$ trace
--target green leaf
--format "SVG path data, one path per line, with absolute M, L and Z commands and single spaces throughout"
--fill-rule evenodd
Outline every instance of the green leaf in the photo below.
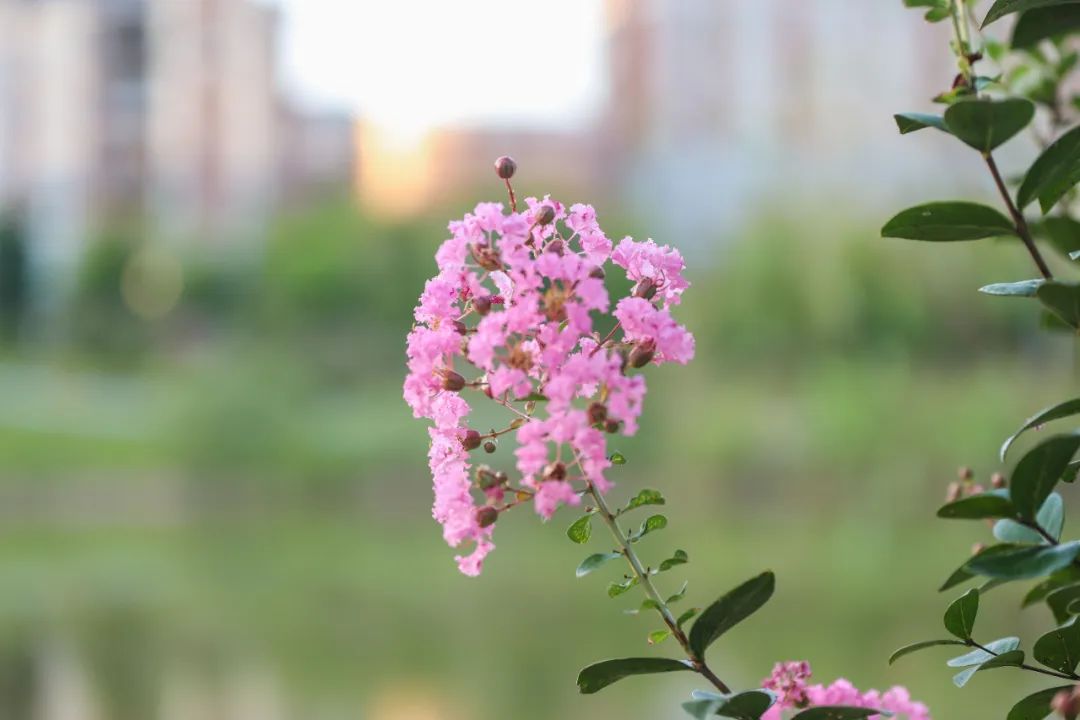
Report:
M 1058 623 L 1065 623 L 1074 613 L 1076 600 L 1080 600 L 1080 583 L 1063 586 L 1055 590 L 1046 596 L 1046 603 Z
M 989 153 L 1024 129 L 1031 121 L 1035 112 L 1034 104 L 1025 99 L 1013 98 L 1002 100 L 961 100 L 951 105 L 944 113 L 944 120 L 949 130 L 967 145 L 985 154 Z
M 658 569 L 658 572 L 665 572 L 671 568 L 688 562 L 688 554 L 682 550 L 676 550 L 673 556 L 661 562 Z
M 902 657 L 926 648 L 947 645 L 965 645 L 965 643 L 958 640 L 948 639 L 923 641 L 907 645 L 900 648 L 893 652 L 888 661 L 890 665 Z
M 972 589 L 949 605 L 944 615 L 943 621 L 945 627 L 948 632 L 961 640 L 970 640 L 973 631 L 979 607 L 979 590 Z
M 979 292 L 990 295 L 999 296 L 1007 296 L 1034 297 L 1037 289 L 1044 281 L 1042 278 L 1022 281 L 1006 283 L 996 283 L 984 286 L 979 288 Z
M 1080 578 L 1080 568 L 1073 566 L 1069 566 L 1036 585 L 1026 594 L 1020 606 L 1026 608 L 1044 599 L 1051 593 L 1066 586 L 1077 582 Z
M 681 614 L 677 619 L 676 626 L 681 629 L 686 622 L 696 616 L 700 610 L 699 608 L 690 608 Z
M 950 132 L 946 126 L 942 116 L 919 113 L 903 113 L 894 115 L 894 119 L 901 135 L 906 134 L 927 128 L 934 128 L 946 133 Z
M 1015 667 L 1023 664 L 1025 657 L 1024 651 L 1018 650 L 1012 650 L 998 655 L 980 664 L 966 668 L 954 676 L 953 681 L 957 687 L 963 687 L 975 673 L 980 671 L 1003 667 Z
M 971 519 L 1004 518 L 1015 517 L 1017 512 L 1012 503 L 1007 497 L 994 491 L 985 493 L 969 496 L 942 506 L 937 512 L 938 518 L 955 519 Z
M 1045 538 L 1039 533 L 1031 528 L 1009 519 L 1003 519 L 995 523 L 993 530 L 994 537 L 1000 541 L 1010 543 L 1042 544 L 1046 542 Z M 1046 500 L 1036 517 L 1036 523 L 1050 534 L 1056 540 L 1060 540 L 1064 517 L 1064 505 L 1062 497 L 1054 491 Z
M 1016 650 L 1019 646 L 1019 637 L 1007 637 L 995 640 L 984 645 L 989 652 L 980 648 L 960 656 L 950 659 L 946 664 L 950 667 L 960 667 L 977 666 L 999 655 Z
M 1044 215 L 1080 180 L 1080 125 L 1061 136 L 1046 149 L 1031 166 L 1017 194 L 1017 203 L 1021 211 L 1038 197 Z
M 683 599 L 687 591 L 688 586 L 688 582 L 684 582 L 680 590 L 673 594 L 667 598 L 666 603 L 670 605 Z
M 1015 546 L 1006 544 L 1001 544 L 982 549 L 979 553 L 970 558 L 954 572 L 949 577 L 939 589 L 939 592 L 943 592 L 967 581 L 975 577 L 977 574 L 969 570 L 968 565 L 974 560 L 978 558 L 991 558 L 997 555 L 1011 551 Z
M 996 0 L 988 12 L 983 22 L 984 27 L 1009 14 L 1047 7 L 1062 6 L 1077 2 L 1079 0 Z
M 678 671 L 693 671 L 692 666 L 686 661 L 667 658 L 658 658 L 645 657 L 641 658 L 627 658 L 606 660 L 588 666 L 581 670 L 577 679 L 578 690 L 583 694 L 592 694 L 624 678 L 637 675 L 664 673 Z
M 622 557 L 622 554 L 618 552 L 609 552 L 607 553 L 599 553 L 588 556 L 581 563 L 576 570 L 576 577 L 582 577 L 588 574 L 602 566 L 611 560 Z
M 616 451 L 617 452 L 613 452 L 609 459 L 613 465 L 625 465 L 627 461 L 626 457 L 620 452 Z
M 775 576 L 771 571 L 767 571 L 747 581 L 723 596 L 705 609 L 692 626 L 689 638 L 689 646 L 696 656 L 703 658 L 706 649 L 725 632 L 755 612 L 770 599 L 775 589 Z
M 1052 713 L 1051 704 L 1054 697 L 1063 690 L 1072 690 L 1073 685 L 1061 686 L 1041 690 L 1026 697 L 1012 707 L 1006 720 L 1043 720 Z
M 1000 450 L 1000 459 L 1004 462 L 1009 449 L 1018 437 L 1028 430 L 1058 419 L 1080 414 L 1080 398 L 1063 402 L 1040 411 L 1026 420 L 1020 428 L 1004 442 Z
M 1064 256 L 1070 257 L 1080 249 L 1080 222 L 1069 217 L 1059 216 L 1047 216 L 1038 221 L 1029 223 L 1029 227 L 1036 236 L 1046 241 L 1058 252 Z
M 971 572 L 989 577 L 997 577 L 1007 579 L 1023 579 L 1044 576 L 1065 568 L 1080 554 L 1080 540 L 1056 546 L 1001 545 L 995 547 L 1005 549 L 991 556 L 984 554 L 977 555 L 967 563 L 966 568 Z
M 871 708 L 863 708 L 843 706 L 818 706 L 803 711 L 794 716 L 791 720 L 858 720 L 871 717 L 890 717 L 893 713 Z
M 1045 440 L 1028 451 L 1017 464 L 1012 474 L 1009 487 L 1010 498 L 1021 519 L 1034 520 L 1037 513 L 1060 479 L 1080 447 L 1080 434 L 1054 436 Z
M 618 582 L 613 582 L 609 584 L 607 591 L 608 596 L 611 598 L 617 597 L 623 594 L 633 587 L 638 584 L 639 580 L 636 574 L 634 577 L 628 578 Z
M 567 536 L 572 541 L 579 544 L 585 544 L 591 538 L 591 524 L 592 514 L 586 514 L 571 524 L 567 530 Z
M 649 517 L 643 522 L 639 529 L 628 538 L 630 542 L 636 542 L 650 533 L 660 530 L 666 527 L 668 522 L 665 516 L 657 514 Z
M 1074 616 L 1062 626 L 1044 635 L 1037 640 L 1033 648 L 1032 653 L 1036 660 L 1045 666 L 1061 673 L 1073 673 L 1080 662 L 1080 624 Z
M 1073 283 L 1066 283 L 1058 281 L 1048 281 L 1036 290 L 1036 296 L 1055 316 L 1072 329 L 1080 328 L 1080 285 Z
M 881 231 L 883 237 L 939 242 L 963 241 L 1017 234 L 1011 221 L 995 209 L 980 204 L 959 201 L 955 202 L 934 202 L 912 207 L 901 212 L 888 221 Z
M 670 630 L 660 630 L 649 633 L 648 637 L 648 644 L 653 645 L 659 644 L 668 638 L 671 634 Z
M 650 505 L 662 505 L 666 504 L 666 500 L 660 492 L 656 490 L 646 488 L 638 492 L 627 504 L 622 513 L 640 507 Z
M 1032 48 L 1043 40 L 1059 36 L 1080 29 L 1080 4 L 1067 4 L 1030 10 L 1022 14 L 1014 28 L 1011 43 L 1012 49 L 1025 49 Z
M 757 720 L 775 703 L 775 697 L 771 692 L 764 690 L 750 690 L 727 696 L 697 691 L 693 695 L 695 699 L 681 705 L 687 713 L 700 720 L 716 715 L 741 720 Z

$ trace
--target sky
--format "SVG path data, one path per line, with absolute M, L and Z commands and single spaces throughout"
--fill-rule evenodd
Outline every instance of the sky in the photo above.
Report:
M 547 0 L 537 3 L 502 0 L 262 0 L 281 9 L 282 71 L 288 91 L 305 106 L 350 110 L 374 122 L 402 130 L 421 132 L 435 126 L 488 124 L 569 127 L 585 122 L 602 105 L 604 92 L 603 71 L 603 9 L 601 0 Z

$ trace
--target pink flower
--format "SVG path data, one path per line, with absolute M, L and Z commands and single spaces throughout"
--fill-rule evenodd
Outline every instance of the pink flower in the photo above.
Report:
M 655 359 L 656 363 L 673 362 L 685 364 L 693 358 L 695 347 L 694 337 L 685 328 L 674 321 L 667 308 L 658 308 L 643 298 L 630 297 L 620 300 L 614 312 L 615 317 L 620 321 L 626 338 L 631 341 L 655 343 Z
M 893 713 L 897 720 L 932 720 L 929 711 L 924 704 L 912 701 L 909 693 L 905 688 L 897 686 L 883 693 L 873 690 L 861 692 L 846 679 L 838 679 L 828 686 L 807 684 L 811 671 L 808 662 L 776 663 L 771 675 L 763 681 L 762 686 L 776 693 L 777 701 L 761 720 L 781 720 L 785 710 L 801 709 L 807 707 L 836 705 L 878 709 Z M 883 716 L 875 715 L 871 718 L 879 718 Z
M 651 239 L 644 242 L 637 242 L 628 237 L 619 242 L 611 257 L 613 262 L 626 270 L 628 278 L 636 282 L 646 279 L 650 280 L 666 304 L 679 304 L 682 292 L 690 286 L 682 275 L 685 263 L 680 253 L 668 246 L 657 246 Z

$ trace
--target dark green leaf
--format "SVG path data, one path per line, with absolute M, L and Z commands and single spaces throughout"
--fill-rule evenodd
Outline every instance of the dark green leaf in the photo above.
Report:
M 1077 2 L 1077 0 L 996 0 L 988 12 L 983 22 L 984 27 L 1009 14 L 1040 8 L 1062 6 Z
M 791 720 L 858 720 L 871 717 L 887 717 L 893 714 L 877 709 L 840 706 L 818 706 L 803 711 L 794 716 Z
M 1028 607 L 1044 599 L 1052 592 L 1077 582 L 1080 578 L 1080 568 L 1074 565 L 1061 570 L 1035 586 L 1026 594 L 1022 602 L 1022 607 Z
M 1045 538 L 1035 530 L 1012 520 L 1003 519 L 995 523 L 993 530 L 994 537 L 1000 541 L 1010 543 L 1018 543 L 1041 544 L 1046 542 Z M 1060 540 L 1064 516 L 1064 504 L 1060 495 L 1055 492 L 1048 497 L 1036 517 L 1036 523 L 1056 540 Z
M 1050 145 L 1031 166 L 1017 194 L 1017 204 L 1021 210 L 1037 198 L 1044 214 L 1050 210 L 1080 179 L 1080 125 L 1066 133 Z
M 1012 474 L 1009 487 L 1010 499 L 1021 519 L 1034 520 L 1037 513 L 1060 479 L 1080 447 L 1080 434 L 1055 436 L 1043 441 L 1027 452 L 1017 464 Z
M 1030 228 L 1037 237 L 1045 240 L 1057 251 L 1064 256 L 1072 258 L 1075 253 L 1080 250 L 1080 222 L 1069 217 L 1057 216 L 1047 216 L 1038 221 L 1029 223 Z
M 1011 221 L 995 209 L 980 204 L 959 201 L 929 203 L 904 210 L 888 221 L 881 231 L 883 237 L 939 242 L 962 241 L 1010 235 L 1015 235 L 1015 228 Z
M 953 681 L 957 687 L 963 687 L 975 673 L 980 671 L 1004 667 L 1015 667 L 1023 664 L 1025 657 L 1024 651 L 1018 650 L 1012 650 L 991 658 L 980 664 L 966 668 L 954 676 Z
M 1056 281 L 1047 281 L 1040 286 L 1035 295 L 1056 317 L 1072 329 L 1080 328 L 1080 286 L 1075 283 L 1064 283 Z
M 920 113 L 903 113 L 894 115 L 894 119 L 901 134 L 905 134 L 932 127 L 943 132 L 949 133 L 948 129 L 945 125 L 943 117 L 939 116 Z
M 752 690 L 725 696 L 712 693 L 694 692 L 694 700 L 681 705 L 687 713 L 700 720 L 716 715 L 741 720 L 757 720 L 775 703 L 775 697 L 767 690 Z
M 969 571 L 968 564 L 977 558 L 988 558 L 1011 551 L 1013 545 L 1001 544 L 982 549 L 979 553 L 969 559 L 955 571 L 951 575 L 939 589 L 939 593 L 966 582 L 975 577 L 976 573 Z
M 662 494 L 657 490 L 645 488 L 638 492 L 628 503 L 623 512 L 649 505 L 664 505 L 666 501 Z
M 1009 449 L 1018 437 L 1026 431 L 1052 421 L 1074 415 L 1080 414 L 1080 398 L 1063 402 L 1042 410 L 1024 421 L 1023 425 L 1003 443 L 1000 452 L 1000 459 L 1004 462 Z
M 969 640 L 973 631 L 979 607 L 979 590 L 972 589 L 949 605 L 944 615 L 943 621 L 946 630 L 956 637 L 962 640 Z
M 624 678 L 635 675 L 653 674 L 677 671 L 689 671 L 693 669 L 687 661 L 665 658 L 628 658 L 607 660 L 588 666 L 580 671 L 577 680 L 579 691 L 583 694 L 592 694 Z
M 1033 648 L 1032 653 L 1036 660 L 1045 666 L 1062 673 L 1073 673 L 1080 661 L 1080 625 L 1074 617 L 1062 626 L 1044 635 L 1037 640 Z
M 608 596 L 611 598 L 617 597 L 623 594 L 633 587 L 638 584 L 639 580 L 637 576 L 636 576 L 617 582 L 613 582 L 609 584 L 607 591 Z
M 700 609 L 698 608 L 690 608 L 681 614 L 677 619 L 676 626 L 681 629 L 686 622 L 696 616 Z
M 591 536 L 591 513 L 583 516 L 571 524 L 567 530 L 567 535 L 569 539 L 578 544 L 583 544 L 587 542 Z
M 1008 715 L 1006 720 L 1044 720 L 1052 711 L 1050 705 L 1056 695 L 1063 690 L 1072 690 L 1073 685 L 1049 688 L 1039 691 L 1028 696 L 1013 706 Z
M 688 562 L 688 556 L 686 552 L 682 550 L 676 550 L 672 557 L 662 561 L 658 569 L 659 572 L 664 572 L 674 567 Z
M 685 596 L 688 586 L 688 582 L 684 582 L 680 590 L 673 594 L 667 598 L 666 603 L 670 605 L 671 604 L 682 600 Z
M 996 492 L 989 492 L 963 498 L 945 505 L 938 510 L 937 517 L 951 519 L 980 519 L 1014 517 L 1017 512 L 1012 503 L 1008 498 Z
M 1065 623 L 1074 613 L 1074 606 L 1077 600 L 1080 600 L 1080 583 L 1076 583 L 1053 590 L 1045 598 L 1047 605 L 1058 623 Z
M 917 642 L 900 648 L 893 652 L 888 661 L 890 665 L 902 657 L 926 648 L 947 645 L 965 645 L 965 643 L 958 640 L 948 639 L 941 639 L 937 640 L 933 640 Z
M 1067 4 L 1065 5 L 1039 8 L 1023 13 L 1014 28 L 1011 44 L 1014 49 L 1032 48 L 1041 41 L 1080 29 L 1080 4 Z
M 989 153 L 1024 129 L 1032 120 L 1035 110 L 1034 104 L 1025 99 L 1014 98 L 1002 100 L 961 100 L 951 105 L 944 113 L 944 120 L 950 131 L 966 144 L 983 153 Z
M 689 636 L 689 646 L 698 658 L 703 658 L 706 649 L 725 632 L 755 612 L 770 599 L 775 589 L 775 576 L 770 570 L 737 587 L 706 608 L 694 623 Z
M 984 286 L 979 288 L 979 292 L 990 295 L 1001 296 L 1035 297 L 1037 288 L 1045 281 L 1041 279 L 1028 280 L 1008 283 L 997 283 Z
M 625 456 L 621 453 L 616 451 L 609 458 L 610 462 L 614 465 L 624 465 L 627 461 Z
M 622 554 L 618 552 L 610 552 L 606 553 L 599 553 L 591 555 L 584 559 L 578 567 L 576 571 L 576 576 L 580 578 L 588 574 L 597 569 L 611 560 L 622 557 Z
M 652 515 L 644 521 L 638 530 L 629 537 L 630 542 L 636 542 L 645 536 L 651 533 L 662 529 L 666 527 L 668 522 L 666 517 L 662 515 Z
M 1006 549 L 991 556 L 980 554 L 971 559 L 966 566 L 969 571 L 982 575 L 1007 579 L 1021 579 L 1038 577 L 1051 574 L 1068 566 L 1080 552 L 1080 540 L 1061 545 L 1053 546 L 999 545 L 994 547 Z

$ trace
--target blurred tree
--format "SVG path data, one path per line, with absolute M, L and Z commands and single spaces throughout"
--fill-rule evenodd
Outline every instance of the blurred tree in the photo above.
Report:
M 24 223 L 22 214 L 16 209 L 0 214 L 0 341 L 11 343 L 17 341 L 21 326 L 24 321 L 29 299 L 28 262 Z

